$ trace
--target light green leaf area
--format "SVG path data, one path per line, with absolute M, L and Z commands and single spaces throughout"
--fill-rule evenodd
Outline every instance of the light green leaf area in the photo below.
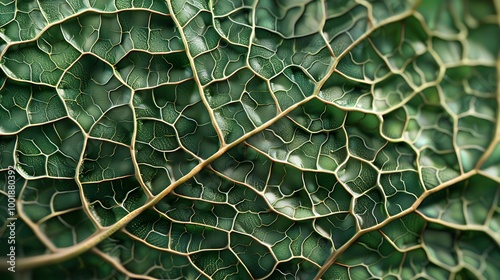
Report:
M 344 0 L 116 0 L 112 1 L 50 0 L 0 1 L 0 274 L 2 279 L 436 279 L 493 279 L 500 274 L 500 56 L 500 3 L 492 0 L 374 0 L 366 1 Z M 7 253 L 16 245 L 16 274 L 10 273 Z M 15 224 L 15 244 L 10 243 L 11 221 Z

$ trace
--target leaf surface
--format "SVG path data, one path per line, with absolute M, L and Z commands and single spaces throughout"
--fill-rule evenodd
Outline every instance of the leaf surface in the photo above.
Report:
M 89 279 L 398 279 L 490 279 L 500 273 L 500 146 L 499 121 L 500 15 L 497 1 L 366 1 L 148 0 L 82 1 L 70 0 L 33 0 L 25 1 L 0 1 L 0 209 L 2 252 L 8 252 L 9 223 L 16 217 L 16 278 L 47 279 L 57 277 Z M 16 204 L 14 216 L 8 214 L 10 190 L 15 189 Z M 1 264 L 5 277 L 12 277 L 4 254 Z

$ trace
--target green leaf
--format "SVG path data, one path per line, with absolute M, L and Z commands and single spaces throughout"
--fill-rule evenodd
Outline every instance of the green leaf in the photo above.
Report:
M 500 4 L 491 0 L 416 0 L 412 1 L 296 0 L 292 1 L 220 0 L 118 0 L 110 1 L 48 0 L 6 1 L 0 1 L 0 274 L 3 279 L 49 279 L 57 277 L 89 279 L 491 279 L 500 273 L 500 86 Z M 8 262 L 12 249 L 15 253 L 15 268 Z

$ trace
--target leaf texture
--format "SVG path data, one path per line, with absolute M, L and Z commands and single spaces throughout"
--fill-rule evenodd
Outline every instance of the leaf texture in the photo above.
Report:
M 252 0 L 118 0 L 112 1 L 30 0 L 22 1 L 0 1 L 0 220 L 2 277 L 29 279 L 296 279 L 491 279 L 500 273 L 500 131 L 499 127 L 500 5 L 492 0 L 459 1 L 327 0 L 264 1 Z M 9 221 L 16 220 L 16 275 L 7 271 Z M 8 216 L 9 185 L 15 186 L 16 215 Z M 9 181 L 15 169 L 15 185 Z

